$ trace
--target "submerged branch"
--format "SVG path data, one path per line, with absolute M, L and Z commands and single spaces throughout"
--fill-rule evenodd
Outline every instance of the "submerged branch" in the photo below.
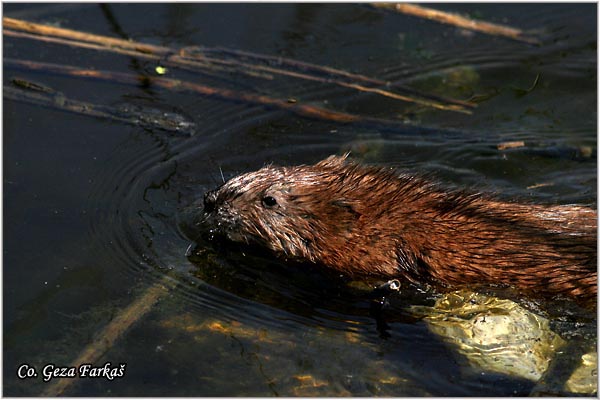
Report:
M 147 289 L 127 307 L 123 309 L 109 322 L 107 326 L 98 333 L 93 341 L 87 346 L 82 351 L 76 359 L 69 365 L 78 366 L 85 364 L 93 364 L 99 360 L 106 352 L 110 350 L 121 336 L 130 329 L 133 324 L 138 321 L 150 311 L 154 305 L 174 287 L 174 283 L 170 277 L 165 276 L 163 279 Z M 71 385 L 80 379 L 65 377 L 56 380 L 43 391 L 41 395 L 45 397 L 56 397 L 62 395 Z M 118 367 L 118 365 L 113 365 L 113 367 Z
M 428 19 L 438 22 L 455 26 L 461 28 L 484 33 L 495 36 L 501 36 L 529 44 L 538 45 L 542 43 L 536 38 L 526 35 L 525 32 L 519 29 L 503 25 L 474 20 L 454 13 L 450 13 L 439 10 L 423 7 L 415 4 L 403 3 L 373 3 L 372 6 L 395 11 L 405 14 Z
M 196 124 L 180 115 L 170 112 L 163 112 L 159 110 L 145 108 L 133 105 L 125 105 L 114 107 L 85 102 L 68 98 L 62 93 L 48 88 L 42 88 L 38 85 L 33 83 L 15 79 L 12 86 L 4 85 L 3 90 L 3 98 L 51 108 L 86 116 L 100 118 L 125 123 L 150 129 L 159 129 L 169 132 L 192 136 L 195 132 Z

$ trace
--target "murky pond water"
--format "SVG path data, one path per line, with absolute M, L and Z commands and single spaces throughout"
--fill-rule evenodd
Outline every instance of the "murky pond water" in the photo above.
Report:
M 174 48 L 205 45 L 227 60 L 273 67 L 282 66 L 215 49 L 226 48 L 337 68 L 389 82 L 388 88 L 408 87 L 421 92 L 478 102 L 471 114 L 436 109 L 332 84 L 330 75 L 295 66 L 293 71 L 318 76 L 322 81 L 231 69 L 201 73 L 170 67 L 160 76 L 235 91 L 236 96 L 208 96 L 156 86 L 150 79 L 133 85 L 111 79 L 79 78 L 10 64 L 7 60 L 25 60 L 132 74 L 156 74 L 159 61 L 5 35 L 4 46 L 4 394 L 11 396 L 46 394 L 152 396 L 330 396 L 507 395 L 593 393 L 596 372 L 596 314 L 569 304 L 549 305 L 497 294 L 522 303 L 515 312 L 501 300 L 405 292 L 391 297 L 383 316 L 373 316 L 368 292 L 273 259 L 267 255 L 208 244 L 185 257 L 190 242 L 177 227 L 179 211 L 226 178 L 270 164 L 309 163 L 350 150 L 356 159 L 431 173 L 449 185 L 493 192 L 506 199 L 525 198 L 544 203 L 597 204 L 597 72 L 596 5 L 440 4 L 435 7 L 534 32 L 543 42 L 538 46 L 464 30 L 363 5 L 231 4 L 94 5 L 90 4 L 6 4 L 3 13 L 7 17 Z M 480 320 L 455 309 L 463 300 L 498 308 L 524 329 L 509 331 L 508 344 L 545 338 L 541 356 L 545 361 L 520 374 L 511 366 L 500 370 L 470 356 L 481 346 L 461 346 L 457 325 L 440 327 L 439 320 Z M 36 82 L 69 98 L 120 109 L 143 109 L 183 120 L 180 131 L 67 112 L 7 96 L 7 88 L 16 82 Z M 43 382 L 45 365 L 70 366 L 81 361 L 99 366 L 127 364 L 123 377 Z M 299 104 L 362 117 L 350 124 L 298 113 Z M 239 95 L 240 91 L 282 101 L 262 106 Z M 17 373 L 23 363 L 35 368 L 39 376 L 19 380 Z M 587 362 L 580 383 L 564 383 Z M 524 146 L 499 151 L 499 143 L 520 141 Z M 526 335 L 532 325 L 542 330 L 533 339 Z

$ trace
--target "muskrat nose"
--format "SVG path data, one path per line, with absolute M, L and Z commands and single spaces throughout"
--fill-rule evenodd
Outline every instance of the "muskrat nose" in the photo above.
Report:
M 208 214 L 212 213 L 215 209 L 217 196 L 216 191 L 212 191 L 206 192 L 204 196 L 204 214 Z

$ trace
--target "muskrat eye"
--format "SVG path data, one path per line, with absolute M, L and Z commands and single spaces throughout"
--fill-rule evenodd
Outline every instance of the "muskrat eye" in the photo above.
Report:
M 262 204 L 268 207 L 272 207 L 276 205 L 277 203 L 276 199 L 274 197 L 270 196 L 266 196 L 262 198 Z

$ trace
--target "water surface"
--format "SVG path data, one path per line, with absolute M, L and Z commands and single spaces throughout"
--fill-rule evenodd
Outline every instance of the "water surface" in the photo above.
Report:
M 379 328 L 364 294 L 314 272 L 291 267 L 262 254 L 224 252 L 208 245 L 193 257 L 184 256 L 190 243 L 177 228 L 178 212 L 224 179 L 270 164 L 313 163 L 329 155 L 351 150 L 356 159 L 433 174 L 446 184 L 493 192 L 504 198 L 559 204 L 596 204 L 597 93 L 596 5 L 486 4 L 440 4 L 434 6 L 535 32 L 543 39 L 540 47 L 475 33 L 358 4 L 163 4 L 141 5 L 115 4 L 6 4 L 4 16 L 170 47 L 218 46 L 335 67 L 438 95 L 479 102 L 471 115 L 428 108 L 329 84 L 290 78 L 265 79 L 233 73 L 212 76 L 169 68 L 167 77 L 258 94 L 367 117 L 404 121 L 399 125 L 349 124 L 304 117 L 281 109 L 166 90 L 149 84 L 129 85 L 4 68 L 5 86 L 15 77 L 43 84 L 76 99 L 111 106 L 126 104 L 176 113 L 196 125 L 193 136 L 84 116 L 4 98 L 4 395 L 36 396 L 49 386 L 40 379 L 18 380 L 15 374 L 19 365 L 69 365 L 112 319 L 157 282 L 167 281 L 174 286 L 94 363 L 128 363 L 125 377 L 112 381 L 99 379 L 76 382 L 64 393 L 75 396 L 294 396 L 528 395 L 537 382 L 505 374 L 491 373 L 474 368 L 408 310 L 411 304 L 432 304 L 433 298 L 415 293 L 396 298 L 385 316 L 388 329 Z M 4 57 L 139 74 L 152 74 L 157 64 L 144 59 L 4 37 Z M 595 349 L 595 317 L 566 307 L 549 314 L 556 331 L 581 349 Z M 525 146 L 500 152 L 498 143 L 524 140 Z

